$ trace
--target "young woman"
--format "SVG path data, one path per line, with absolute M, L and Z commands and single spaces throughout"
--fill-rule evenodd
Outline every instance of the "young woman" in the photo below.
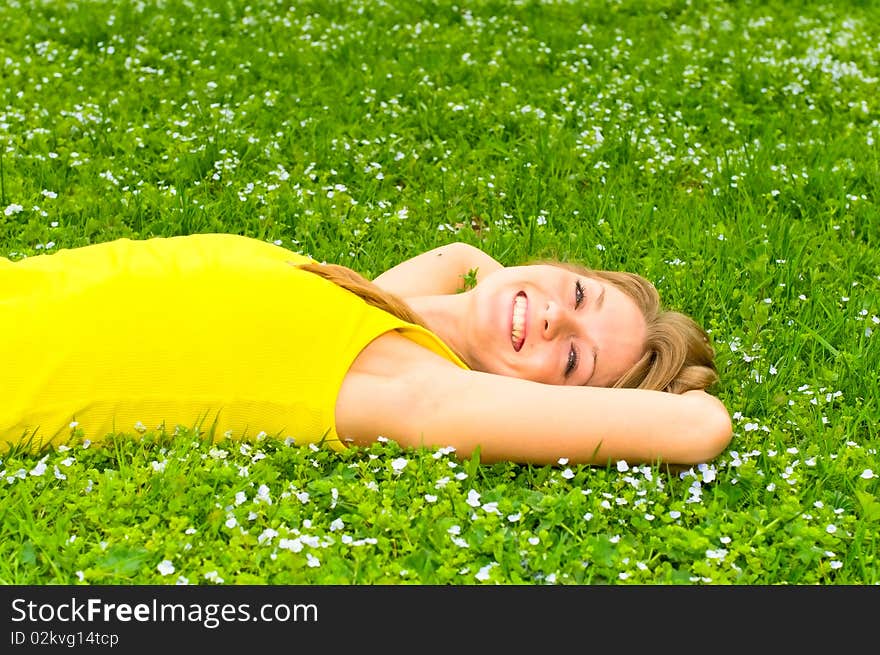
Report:
M 552 464 L 565 457 L 571 463 L 604 464 L 618 460 L 688 464 L 711 460 L 726 447 L 731 436 L 731 420 L 721 401 L 703 390 L 716 380 L 712 349 L 703 331 L 685 315 L 660 311 L 655 289 L 639 276 L 552 264 L 506 267 L 466 243 L 442 246 L 396 266 L 370 282 L 346 268 L 322 264 L 260 240 L 226 234 L 133 240 L 124 239 L 11 262 L 0 258 L 0 399 L 0 444 L 23 443 L 32 449 L 62 443 L 75 434 L 97 441 L 109 434 L 192 428 L 215 437 L 252 438 L 262 434 L 337 448 L 369 444 L 382 435 L 406 447 L 452 447 L 464 458 L 479 449 L 481 460 Z M 475 286 L 462 290 L 464 279 L 475 271 Z

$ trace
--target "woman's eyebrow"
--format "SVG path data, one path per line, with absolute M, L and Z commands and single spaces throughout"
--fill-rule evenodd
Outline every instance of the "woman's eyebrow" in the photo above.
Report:
M 601 308 L 605 298 L 605 285 L 601 285 L 601 291 L 598 295 L 595 302 L 595 308 L 597 311 Z

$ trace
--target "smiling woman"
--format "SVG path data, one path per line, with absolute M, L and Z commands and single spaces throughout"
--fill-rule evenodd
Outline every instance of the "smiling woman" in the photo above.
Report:
M 713 458 L 726 447 L 732 431 L 725 406 L 702 389 L 715 379 L 710 346 L 696 324 L 686 324 L 691 335 L 678 341 L 700 347 L 656 349 L 651 339 L 663 319 L 650 292 L 633 293 L 616 277 L 547 264 L 506 268 L 478 249 L 454 243 L 407 260 L 370 282 L 347 268 L 320 263 L 266 242 L 233 235 L 208 234 L 132 241 L 127 239 L 10 262 L 0 258 L 0 354 L 8 372 L 0 382 L 0 443 L 23 443 L 33 449 L 81 435 L 98 442 L 109 433 L 195 428 L 215 437 L 250 438 L 262 433 L 303 443 L 323 443 L 335 449 L 370 444 L 382 435 L 408 447 L 452 447 L 464 458 L 479 450 L 483 461 L 607 463 L 614 460 L 694 463 Z M 476 286 L 459 294 L 464 275 L 476 268 Z M 665 374 L 653 375 L 663 357 Z
M 676 392 L 708 388 L 718 380 L 713 351 L 706 333 L 690 316 L 663 309 L 656 288 L 642 276 L 627 272 L 593 270 L 572 263 L 542 262 L 527 266 L 505 267 L 478 249 L 465 243 L 451 243 L 408 260 L 377 277 L 375 283 L 388 291 L 399 294 L 421 315 L 421 321 L 460 353 L 473 369 L 548 383 L 611 387 L 634 387 Z M 479 284 L 467 291 L 461 288 L 463 277 L 476 268 Z

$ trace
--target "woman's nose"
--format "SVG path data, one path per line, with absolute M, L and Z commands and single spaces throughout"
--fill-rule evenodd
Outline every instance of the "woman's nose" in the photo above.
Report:
M 564 320 L 563 312 L 557 303 L 551 302 L 546 302 L 543 318 L 543 336 L 547 339 L 554 339 L 558 334 L 560 330 L 563 326 Z

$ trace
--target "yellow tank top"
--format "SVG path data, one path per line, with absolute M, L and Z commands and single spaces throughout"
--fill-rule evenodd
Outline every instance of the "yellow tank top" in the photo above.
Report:
M 33 448 L 65 442 L 76 429 L 95 443 L 110 433 L 135 433 L 183 426 L 214 437 L 253 438 L 262 433 L 301 444 L 322 442 L 337 450 L 345 447 L 335 430 L 335 403 L 343 378 L 356 356 L 376 337 L 392 329 L 465 369 L 465 364 L 434 334 L 371 306 L 353 294 L 320 277 L 291 265 L 313 260 L 260 240 L 225 233 L 141 240 L 126 239 L 27 258 L 17 262 L 0 259 L 0 447 L 24 440 Z

